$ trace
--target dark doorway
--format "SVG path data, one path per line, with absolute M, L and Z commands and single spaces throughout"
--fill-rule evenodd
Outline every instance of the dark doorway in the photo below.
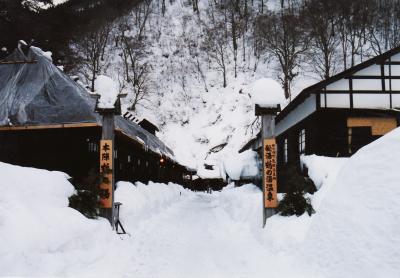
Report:
M 361 148 L 366 145 L 370 143 L 375 139 L 372 135 L 372 131 L 371 127 L 351 127 L 353 128 L 349 128 L 349 152 L 350 154 L 354 154 L 356 152 Z

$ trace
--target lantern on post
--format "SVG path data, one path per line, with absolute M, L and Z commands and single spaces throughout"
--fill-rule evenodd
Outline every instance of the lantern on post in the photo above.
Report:
M 115 225 L 114 212 L 114 195 L 115 187 L 114 164 L 114 153 L 115 145 L 114 141 L 115 123 L 114 115 L 121 115 L 121 98 L 126 97 L 126 94 L 119 94 L 118 88 L 112 79 L 106 76 L 99 75 L 95 82 L 95 88 L 96 92 L 92 93 L 92 97 L 96 99 L 95 111 L 101 115 L 102 119 L 102 136 L 100 142 L 100 155 L 99 159 L 100 167 L 99 166 L 100 174 L 100 215 L 108 219 L 114 230 Z

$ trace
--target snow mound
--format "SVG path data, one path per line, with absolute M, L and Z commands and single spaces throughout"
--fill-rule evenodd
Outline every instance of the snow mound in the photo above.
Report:
M 135 183 L 135 185 L 129 182 L 118 182 L 115 194 L 116 201 L 123 203 L 120 210 L 120 218 L 125 228 L 129 231 L 135 231 L 140 223 L 149 219 L 152 215 L 156 215 L 163 212 L 168 207 L 175 202 L 179 201 L 181 198 L 189 196 L 194 193 L 186 189 L 179 185 L 171 183 L 167 184 L 155 183 L 151 182 L 147 185 L 139 182 Z
M 313 217 L 313 221 L 303 247 L 302 256 L 313 274 L 318 273 L 324 277 L 398 277 L 400 256 L 399 250 L 400 244 L 400 195 L 400 172 L 398 168 L 400 164 L 400 129 L 397 129 L 358 151 L 339 171 L 335 184 L 330 190 L 321 206 Z
M 98 108 L 105 109 L 113 109 L 116 102 L 119 91 L 118 84 L 117 86 L 116 82 L 109 77 L 104 75 L 100 75 L 96 78 L 95 83 L 95 89 L 96 93 L 100 95 L 100 98 L 98 104 Z
M 257 153 L 251 150 L 244 151 L 246 152 L 239 153 L 226 157 L 223 162 L 224 168 L 228 176 L 233 180 L 238 180 L 242 177 L 252 177 L 257 176 L 259 171 L 257 163 Z
M 348 158 L 341 158 L 325 157 L 321 156 L 313 155 L 306 156 L 302 155 L 301 160 L 302 165 L 308 169 L 308 175 L 313 181 L 318 191 L 330 176 L 336 176 L 341 167 L 347 162 Z
M 262 78 L 255 81 L 251 86 L 250 90 L 253 104 L 257 104 L 263 107 L 275 107 L 278 103 L 282 106 L 285 102 L 284 93 L 282 88 L 278 82 L 273 79 L 269 78 Z
M 219 204 L 230 216 L 234 220 L 239 223 L 246 223 L 254 230 L 260 231 L 262 224 L 262 202 L 260 201 L 262 198 L 262 191 L 258 187 L 253 184 L 246 184 L 242 186 L 238 187 L 234 187 L 233 183 L 223 188 L 222 192 L 215 192 L 212 194 L 217 194 L 219 198 Z
M 16 166 L 0 162 L 0 174 L 2 178 L 0 200 L 0 238 L 1 242 L 0 255 L 0 277 L 127 277 L 127 273 L 136 273 L 131 269 L 137 258 L 143 256 L 143 252 L 137 248 L 137 227 L 144 224 L 149 220 L 163 215 L 168 207 L 185 199 L 190 199 L 194 193 L 176 184 L 167 184 L 150 183 L 146 185 L 139 183 L 133 184 L 125 182 L 120 182 L 116 191 L 116 200 L 123 203 L 120 213 L 121 221 L 125 229 L 133 236 L 125 235 L 121 240 L 112 229 L 108 221 L 102 218 L 95 220 L 85 218 L 82 214 L 68 206 L 68 197 L 74 193 L 74 189 L 68 180 L 68 176 L 63 173 Z
M 72 276 L 77 273 L 82 274 L 89 270 L 87 265 L 107 254 L 111 256 L 112 251 L 108 251 L 111 245 L 118 246 L 119 241 L 111 230 L 109 223 L 105 219 L 91 220 L 86 218 L 76 210 L 68 207 L 68 197 L 74 193 L 74 187 L 67 181 L 68 176 L 63 173 L 21 167 L 0 163 L 0 174 L 2 178 L 0 201 L 0 237 L 1 241 L 0 256 L 0 276 L 65 276 L 66 271 Z M 101 241 L 105 244 L 97 244 Z

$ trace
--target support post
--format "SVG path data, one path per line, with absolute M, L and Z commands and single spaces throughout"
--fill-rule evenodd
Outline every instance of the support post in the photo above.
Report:
M 263 180 L 262 184 L 263 194 L 263 227 L 265 227 L 266 221 L 267 219 L 276 213 L 276 208 L 278 204 L 277 199 L 277 147 L 275 139 L 275 119 L 276 115 L 280 110 L 280 104 L 272 108 L 262 108 L 256 104 L 255 111 L 256 116 L 261 116 L 262 130 L 261 128 L 262 144 L 263 148 L 262 152 L 263 158 Z
M 115 146 L 115 115 L 121 115 L 121 105 L 120 98 L 126 97 L 126 94 L 119 94 L 115 102 L 114 107 L 110 108 L 99 108 L 98 105 L 100 95 L 94 94 L 91 96 L 96 99 L 96 105 L 95 112 L 98 112 L 102 117 L 102 135 L 100 143 L 100 174 L 101 178 L 100 185 L 100 216 L 108 219 L 113 229 L 115 229 L 116 219 L 114 212 L 114 203 L 115 181 L 114 153 L 116 149 Z
M 105 193 L 100 195 L 101 201 L 100 215 L 105 218 L 109 220 L 113 230 L 115 226 L 114 219 L 114 195 L 115 187 L 114 154 L 114 150 L 115 146 L 114 141 L 114 129 L 115 131 L 114 113 L 109 111 L 99 111 L 102 116 L 102 134 L 100 148 L 100 171 L 102 180 L 100 187 L 100 191 Z

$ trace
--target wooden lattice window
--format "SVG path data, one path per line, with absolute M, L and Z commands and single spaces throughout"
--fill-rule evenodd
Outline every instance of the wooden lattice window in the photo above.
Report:
M 305 153 L 306 141 L 306 136 L 305 129 L 302 129 L 299 134 L 299 152 L 300 154 Z

